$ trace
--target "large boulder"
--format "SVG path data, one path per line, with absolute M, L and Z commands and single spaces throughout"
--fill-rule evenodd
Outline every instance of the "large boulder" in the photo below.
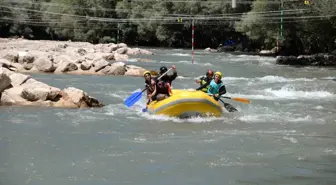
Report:
M 99 59 L 101 60 L 98 60 L 93 63 L 94 71 L 97 72 L 104 68 L 110 64 L 109 62 L 103 59 Z
M 37 59 L 34 63 L 34 65 L 39 71 L 44 72 L 54 72 L 55 68 L 52 61 L 48 58 L 44 57 L 41 57 Z
M 5 59 L 6 59 L 11 62 L 16 63 L 18 62 L 19 57 L 18 52 L 11 50 L 7 50 L 3 57 Z
M 68 105 L 72 103 L 74 107 L 82 108 L 87 107 L 100 107 L 104 106 L 104 105 L 94 98 L 89 96 L 83 91 L 79 89 L 72 87 L 70 87 L 63 90 L 62 98 L 66 101 Z
M 10 77 L 6 74 L 0 69 L 0 96 L 2 92 L 6 89 L 11 86 L 11 81 Z
M 0 105 L 37 106 L 57 107 L 72 108 L 97 107 L 103 107 L 105 105 L 83 91 L 79 89 L 71 87 L 67 88 L 62 91 L 59 89 L 38 81 L 34 79 L 29 76 L 18 73 L 9 73 L 9 72 L 0 68 Z M 10 76 L 6 75 L 10 74 Z
M 56 72 L 61 73 L 74 71 L 78 70 L 78 66 L 73 62 L 69 61 L 62 61 L 62 62 L 58 64 L 58 66 L 55 71 Z
M 80 65 L 80 68 L 83 70 L 89 70 L 91 67 L 92 66 L 92 62 L 86 61 L 84 63 L 83 61 Z
M 121 62 L 116 62 L 112 64 L 110 70 L 109 68 L 109 72 L 106 74 L 117 75 L 124 75 L 126 72 L 126 67 L 125 63 Z
M 11 80 L 11 85 L 12 83 L 13 87 L 17 87 L 23 84 L 28 80 L 32 77 L 31 76 L 22 74 L 20 73 L 14 73 L 9 76 Z
M 127 44 L 123 43 L 119 43 L 118 45 L 117 43 L 118 48 L 127 48 L 128 47 Z
M 126 69 L 127 70 L 124 75 L 129 76 L 143 76 L 143 74 L 146 70 L 144 68 L 132 65 L 128 65 L 127 64 Z
M 33 63 L 35 59 L 35 57 L 31 54 L 27 52 L 20 52 L 19 51 L 18 56 L 19 54 L 18 61 L 20 64 L 29 63 Z
M 61 92 L 61 90 L 55 87 L 50 86 L 44 83 L 38 81 L 34 79 L 30 79 L 21 87 L 23 88 L 22 91 L 21 97 L 29 101 L 37 101 L 39 100 L 44 101 L 48 100 L 52 101 L 56 101 Z
M 129 48 L 123 48 L 125 47 L 121 48 L 120 48 L 116 50 L 116 53 L 121 54 L 126 54 L 128 49 Z
M 115 61 L 118 61 L 123 62 L 128 61 L 128 55 L 124 54 L 115 53 L 114 56 Z
M 11 66 L 11 62 L 5 59 L 0 59 L 0 67 L 10 68 Z

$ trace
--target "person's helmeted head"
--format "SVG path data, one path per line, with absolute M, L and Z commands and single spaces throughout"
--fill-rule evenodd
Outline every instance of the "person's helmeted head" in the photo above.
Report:
M 209 69 L 206 74 L 207 78 L 212 79 L 214 74 L 212 70 Z
M 220 72 L 216 72 L 215 74 L 215 78 L 214 79 L 217 84 L 221 79 L 222 77 L 222 73 Z
M 168 71 L 167 67 L 163 66 L 160 68 L 160 73 L 161 75 L 167 71 Z
M 146 80 L 150 80 L 151 79 L 151 75 L 150 71 L 145 71 L 144 73 L 144 77 Z

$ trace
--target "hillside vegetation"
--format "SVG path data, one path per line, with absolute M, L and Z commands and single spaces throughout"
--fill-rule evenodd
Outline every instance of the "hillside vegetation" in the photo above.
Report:
M 154 0 L 128 0 L 122 1 L 106 0 L 0 0 L 0 37 L 7 37 L 17 36 L 32 39 L 87 41 L 93 43 L 123 42 L 132 45 L 171 47 L 191 47 L 191 25 L 193 19 L 195 26 L 195 48 L 215 47 L 229 40 L 233 41 L 236 50 L 249 51 L 260 49 L 271 49 L 275 47 L 278 41 L 283 53 L 288 54 L 307 53 L 330 52 L 336 50 L 336 0 L 310 0 L 310 4 L 305 4 L 303 0 L 284 0 L 280 1 L 270 0 L 250 0 L 238 1 L 235 10 L 231 6 L 231 1 L 215 0 L 195 0 L 191 1 L 183 0 L 158 1 Z

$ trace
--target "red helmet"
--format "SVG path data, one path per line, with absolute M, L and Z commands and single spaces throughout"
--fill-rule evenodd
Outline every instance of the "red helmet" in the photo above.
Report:
M 210 69 L 209 69 L 206 74 L 208 76 L 209 75 L 213 75 L 215 73 Z

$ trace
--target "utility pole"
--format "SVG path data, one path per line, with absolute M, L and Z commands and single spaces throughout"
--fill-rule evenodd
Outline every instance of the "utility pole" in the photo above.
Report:
M 281 24 L 280 27 L 280 31 L 281 41 L 283 38 L 283 13 L 284 15 L 283 8 L 283 0 L 281 0 L 281 22 L 280 20 Z
M 120 30 L 119 26 L 119 22 L 118 21 L 117 30 L 117 41 L 115 42 L 119 43 L 120 41 L 120 32 L 119 28 Z
M 194 19 L 192 19 L 192 64 L 194 64 Z
M 281 41 L 282 43 L 283 37 L 283 0 L 281 0 L 280 9 L 280 39 L 278 35 L 277 37 L 277 44 L 276 42 L 277 46 L 277 52 L 279 52 L 279 46 Z
M 237 2 L 236 1 L 238 0 L 232 0 L 232 8 L 236 8 L 237 6 Z

